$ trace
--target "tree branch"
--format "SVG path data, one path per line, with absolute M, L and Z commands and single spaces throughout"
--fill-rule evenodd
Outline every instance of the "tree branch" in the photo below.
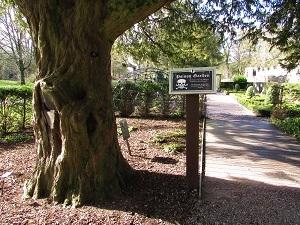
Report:
M 137 0 L 133 0 L 129 3 L 123 0 L 110 0 L 107 4 L 109 14 L 105 21 L 106 21 L 104 30 L 110 37 L 113 41 L 120 35 L 136 23 L 141 21 L 164 6 L 164 5 L 169 4 L 175 0 L 147 0 L 141 1 Z

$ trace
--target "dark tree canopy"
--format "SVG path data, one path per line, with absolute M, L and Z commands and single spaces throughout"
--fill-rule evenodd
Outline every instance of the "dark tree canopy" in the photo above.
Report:
M 172 4 L 165 7 L 159 11 L 133 27 L 118 39 L 117 44 L 117 49 L 130 54 L 136 61 L 145 62 L 150 62 L 156 66 L 169 68 L 172 67 L 190 67 L 213 66 L 217 65 L 221 59 L 220 45 L 221 39 L 220 35 L 215 33 L 210 23 L 198 17 L 195 13 L 195 7 L 186 1 L 177 1 Z
M 176 40 L 178 33 L 184 33 L 187 23 L 194 24 L 201 24 L 201 26 L 207 26 L 221 37 L 228 32 L 231 36 L 235 36 L 237 31 L 241 30 L 246 34 L 245 38 L 249 38 L 255 43 L 261 38 L 268 41 L 273 46 L 275 46 L 283 52 L 286 56 L 281 62 L 283 66 L 289 69 L 295 68 L 299 63 L 300 56 L 299 53 L 299 34 L 300 24 L 299 19 L 300 15 L 299 8 L 299 1 L 289 0 L 254 0 L 230 1 L 210 0 L 206 1 L 196 0 L 177 0 L 175 3 L 163 8 L 163 10 L 153 16 L 149 17 L 134 28 L 126 32 L 123 38 L 123 47 L 127 48 L 127 51 L 134 56 L 139 54 L 139 58 L 143 58 L 141 52 L 143 51 L 146 56 L 155 62 L 160 60 L 159 55 L 168 55 L 171 59 L 181 52 L 174 51 L 174 45 L 164 42 L 164 38 L 168 39 L 170 43 L 178 43 L 184 39 Z M 162 33 L 167 34 L 173 31 L 173 39 L 165 35 L 162 39 Z M 156 40 L 159 35 L 160 40 Z
M 275 46 L 277 46 L 282 52 L 286 53 L 286 56 L 282 62 L 282 65 L 288 69 L 292 69 L 299 65 L 300 59 L 300 1 L 290 0 L 284 1 L 276 1 L 273 5 L 272 12 L 265 22 L 266 30 L 273 36 L 265 38 L 268 40 Z
M 300 31 L 300 0 L 257 0 L 229 1 L 209 0 L 205 5 L 198 4 L 199 11 L 199 15 L 209 20 L 214 24 L 215 28 L 221 32 L 229 32 L 234 34 L 237 28 L 241 29 L 247 34 L 246 36 L 255 42 L 260 38 L 266 40 L 279 49 L 287 56 L 281 61 L 283 66 L 290 70 L 298 66 L 300 61 L 299 45 Z M 196 1 L 193 1 L 196 5 Z

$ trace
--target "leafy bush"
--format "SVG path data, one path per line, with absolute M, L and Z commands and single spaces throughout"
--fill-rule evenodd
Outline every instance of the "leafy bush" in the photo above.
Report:
M 115 82 L 113 89 L 113 101 L 115 110 L 120 112 L 121 117 L 127 117 L 131 115 L 134 111 L 135 107 L 136 99 L 138 92 L 138 87 L 135 82 L 131 81 L 120 81 L 116 83 Z
M 31 124 L 32 110 L 31 102 L 32 96 L 32 84 L 28 85 L 20 85 L 16 82 L 8 81 L 0 81 L 0 136 L 5 136 L 9 133 L 13 132 L 17 132 L 23 129 Z
M 166 144 L 163 146 L 163 150 L 168 153 L 175 154 L 183 151 L 185 147 L 183 144 L 175 143 L 168 143 L 170 144 Z
M 300 117 L 300 104 L 296 104 L 290 103 L 285 102 L 282 106 L 282 108 L 286 110 L 288 114 L 288 117 Z
M 247 78 L 245 76 L 241 75 L 236 75 L 233 77 L 234 85 L 238 84 L 241 89 L 246 89 L 247 85 Z
M 284 108 L 275 107 L 272 112 L 272 118 L 280 119 L 284 119 L 288 117 L 288 113 L 287 110 L 283 109 Z
M 164 116 L 169 115 L 170 111 L 170 106 L 171 96 L 169 93 L 169 85 L 168 81 L 160 81 L 162 82 L 158 83 L 158 98 L 156 102 L 158 106 L 160 113 Z
M 179 129 L 177 130 L 171 131 L 163 133 L 157 134 L 154 139 L 153 141 L 157 144 L 162 145 L 162 147 L 165 152 L 173 154 L 183 151 L 185 147 L 185 140 L 186 134 L 185 130 Z
M 277 126 L 282 130 L 288 134 L 295 136 L 296 138 L 300 140 L 300 117 L 296 117 L 292 118 L 289 117 L 284 119 L 279 119 L 272 117 L 271 120 L 272 123 Z
M 158 94 L 159 89 L 160 91 L 160 87 L 158 83 L 148 80 L 140 80 L 142 81 L 137 81 L 138 94 L 137 97 L 138 104 L 137 108 L 140 115 L 145 117 L 149 116 L 151 107 L 152 107 L 153 100 Z
M 184 130 L 179 129 L 177 130 L 171 131 L 164 133 L 157 134 L 154 139 L 154 142 L 160 144 L 170 142 L 174 142 L 179 139 L 181 138 L 185 138 L 186 136 L 186 131 Z
M 265 117 L 270 117 L 272 112 L 272 105 L 260 105 L 256 106 L 252 109 L 260 115 L 258 116 Z
M 269 86 L 266 93 L 265 103 L 267 104 L 271 104 L 275 105 L 280 103 L 280 98 L 281 86 L 277 84 L 273 84 Z
M 235 96 L 239 102 L 245 106 L 259 115 L 259 116 L 268 117 L 270 116 L 272 111 L 273 105 L 271 104 L 265 104 L 264 100 L 264 96 L 258 95 L 256 95 L 251 98 L 247 97 L 245 94 L 239 93 L 234 93 Z
M 287 100 L 292 101 L 290 102 L 295 101 L 300 101 L 300 85 L 299 83 L 295 84 L 291 84 L 287 83 L 289 84 L 284 84 L 283 87 L 284 91 L 283 89 L 284 98 Z
M 253 86 L 249 86 L 246 91 L 245 95 L 249 98 L 253 98 L 251 97 L 255 96 L 254 87 Z
M 280 107 L 275 107 L 272 112 L 272 117 L 278 119 L 284 119 L 290 117 L 300 117 L 300 105 L 290 104 L 285 103 Z
M 240 90 L 240 86 L 237 82 L 234 87 L 235 91 L 239 91 Z
M 9 134 L 5 136 L 1 137 L 0 136 L 0 141 L 4 143 L 16 143 L 29 141 L 34 139 L 34 136 L 31 134 L 20 134 L 16 133 L 14 134 Z

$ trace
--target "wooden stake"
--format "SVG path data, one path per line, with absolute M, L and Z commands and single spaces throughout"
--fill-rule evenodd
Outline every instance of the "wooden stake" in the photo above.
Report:
M 130 146 L 128 139 L 125 140 L 127 145 L 128 151 L 130 156 L 132 156 Z

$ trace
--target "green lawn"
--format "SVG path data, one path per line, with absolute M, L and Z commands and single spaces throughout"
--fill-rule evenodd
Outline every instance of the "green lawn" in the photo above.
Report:
M 3 87 L 12 87 L 21 86 L 19 81 L 4 80 L 0 80 L 0 88 Z M 33 87 L 34 84 L 32 83 L 26 83 L 25 86 L 29 87 Z

